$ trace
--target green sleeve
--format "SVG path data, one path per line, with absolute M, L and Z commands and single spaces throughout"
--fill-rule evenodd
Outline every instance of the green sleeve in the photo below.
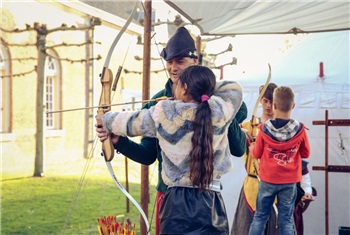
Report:
M 246 105 L 243 101 L 242 104 L 234 119 L 230 125 L 229 128 L 228 133 L 229 145 L 231 154 L 235 156 L 239 157 L 243 156 L 246 150 L 246 138 L 245 134 L 241 129 L 239 125 L 239 124 L 247 118 L 247 107 Z
M 156 161 L 157 157 L 157 146 L 158 144 L 156 139 L 147 137 L 142 138 L 140 143 L 137 143 L 133 141 L 126 137 L 120 136 L 120 138 L 118 142 L 114 145 L 114 148 L 120 153 L 121 153 L 130 159 L 136 162 L 146 165 L 150 165 Z
M 236 119 L 234 119 L 230 125 L 228 130 L 228 134 L 229 144 L 231 154 L 237 157 L 240 157 L 244 155 L 246 148 L 246 138 L 245 134 L 241 129 Z
M 241 123 L 247 118 L 247 114 L 248 112 L 246 104 L 243 101 L 242 104 L 240 108 L 235 117 L 236 121 L 240 124 Z

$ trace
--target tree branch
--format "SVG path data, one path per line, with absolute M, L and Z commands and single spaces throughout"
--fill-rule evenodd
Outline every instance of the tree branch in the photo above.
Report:
M 36 32 L 42 35 L 47 35 L 50 33 L 58 31 L 83 31 L 89 29 L 93 29 L 96 25 L 101 25 L 101 21 L 99 18 L 93 17 L 90 20 L 89 25 L 77 27 L 73 25 L 69 27 L 65 24 L 63 24 L 59 27 L 54 28 L 50 30 L 46 29 L 46 24 L 39 24 L 38 22 L 34 22 L 33 28 L 30 24 L 25 24 L 25 29 L 17 29 L 19 28 L 11 29 L 6 29 L 0 26 L 0 30 L 5 32 L 8 33 L 21 33 L 31 31 L 38 31 Z
M 124 71 L 126 74 L 129 73 L 142 74 L 142 72 L 140 71 L 133 71 L 126 69 L 124 69 Z M 154 70 L 150 72 L 153 73 L 157 73 L 155 74 L 165 71 L 165 69 L 160 69 L 162 70 Z
M 98 55 L 98 56 L 94 58 L 84 59 L 75 59 L 77 60 L 66 58 L 60 58 L 50 54 L 45 51 L 44 54 L 50 57 L 60 61 L 65 61 L 73 63 L 79 63 L 77 62 L 84 63 L 95 60 L 100 60 L 102 58 L 101 55 Z
M 35 68 L 31 70 L 26 72 L 16 74 L 8 75 L 0 75 L 1 78 L 12 77 L 16 77 L 23 76 L 29 74 L 33 72 L 36 72 L 36 68 Z
M 83 46 L 88 44 L 92 44 L 96 43 L 97 44 L 101 44 L 101 42 L 96 42 L 89 40 L 83 43 L 66 43 L 64 42 L 60 44 L 57 44 L 53 46 L 49 46 L 45 47 L 48 49 L 52 49 L 57 47 L 68 46 L 76 46 L 78 47 Z
M 35 57 L 25 57 L 23 58 L 15 58 L 7 59 L 3 59 L 3 61 L 19 61 L 20 62 L 28 60 L 36 60 L 39 58 Z

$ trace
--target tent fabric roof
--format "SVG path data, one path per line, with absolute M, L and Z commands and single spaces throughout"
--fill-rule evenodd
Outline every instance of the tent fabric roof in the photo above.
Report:
M 305 33 L 344 30 L 350 29 L 350 4 L 348 0 L 330 1 L 299 1 L 291 0 L 277 1 L 251 0 L 247 1 L 227 0 L 217 1 L 211 0 L 207 1 L 201 0 L 163 0 L 200 29 L 202 35 L 228 35 L 251 34 L 276 34 L 299 33 Z

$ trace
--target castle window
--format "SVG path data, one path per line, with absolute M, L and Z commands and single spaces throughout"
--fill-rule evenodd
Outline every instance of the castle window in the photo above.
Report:
M 49 56 L 46 60 L 45 69 L 45 107 L 48 112 L 60 109 L 61 105 L 61 81 L 59 61 L 56 59 Z M 61 129 L 61 115 L 58 113 L 50 113 L 46 115 L 46 129 Z M 51 55 L 57 56 L 53 51 L 49 51 Z

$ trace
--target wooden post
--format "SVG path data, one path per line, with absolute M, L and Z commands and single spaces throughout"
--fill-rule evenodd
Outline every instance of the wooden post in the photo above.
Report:
M 95 132 L 94 125 L 94 120 L 93 109 L 86 109 L 84 116 L 85 123 L 84 121 L 84 147 L 83 158 L 87 159 L 92 157 L 88 150 L 93 149 L 93 140 L 94 138 L 93 133 Z M 85 107 L 89 107 L 93 105 L 94 89 L 94 83 L 93 79 L 94 69 L 94 61 L 90 61 L 86 63 L 85 70 Z M 86 44 L 85 49 L 86 54 L 86 58 L 93 58 L 94 54 L 93 46 L 90 44 Z M 90 40 L 93 41 L 94 34 L 94 30 L 92 29 L 90 30 L 86 30 L 85 35 L 85 40 L 88 41 Z
M 311 169 L 316 170 L 326 171 L 325 172 L 325 234 L 328 235 L 329 233 L 329 177 L 328 173 L 331 172 L 350 172 L 350 166 L 341 166 L 329 165 L 328 162 L 329 157 L 328 156 L 328 127 L 331 126 L 350 126 L 350 119 L 336 119 L 332 120 L 328 119 L 328 110 L 326 110 L 325 113 L 325 121 L 313 121 L 313 125 L 325 125 L 325 166 L 315 166 Z
M 43 177 L 45 173 L 44 170 L 44 147 L 45 143 L 44 130 L 44 88 L 45 80 L 44 76 L 45 66 L 45 60 L 46 56 L 44 52 L 45 52 L 46 42 L 46 37 L 45 30 L 41 30 L 42 28 L 38 25 L 37 27 L 36 25 L 37 37 L 38 61 L 37 70 L 37 79 L 36 114 L 36 148 L 35 157 L 34 176 Z
M 198 56 L 199 64 L 202 64 L 201 53 L 201 37 L 198 35 L 196 38 L 196 48 Z
M 150 51 L 151 34 L 152 8 L 152 4 L 151 0 L 145 0 L 144 5 L 144 36 L 143 59 L 143 75 L 142 98 L 144 100 L 148 100 L 150 95 L 150 58 L 151 60 Z M 149 192 L 149 177 L 148 166 L 144 165 L 141 165 L 141 206 L 145 213 L 148 219 L 148 214 Z M 142 218 L 140 218 L 141 222 L 140 234 L 146 234 L 148 233 L 146 225 Z

